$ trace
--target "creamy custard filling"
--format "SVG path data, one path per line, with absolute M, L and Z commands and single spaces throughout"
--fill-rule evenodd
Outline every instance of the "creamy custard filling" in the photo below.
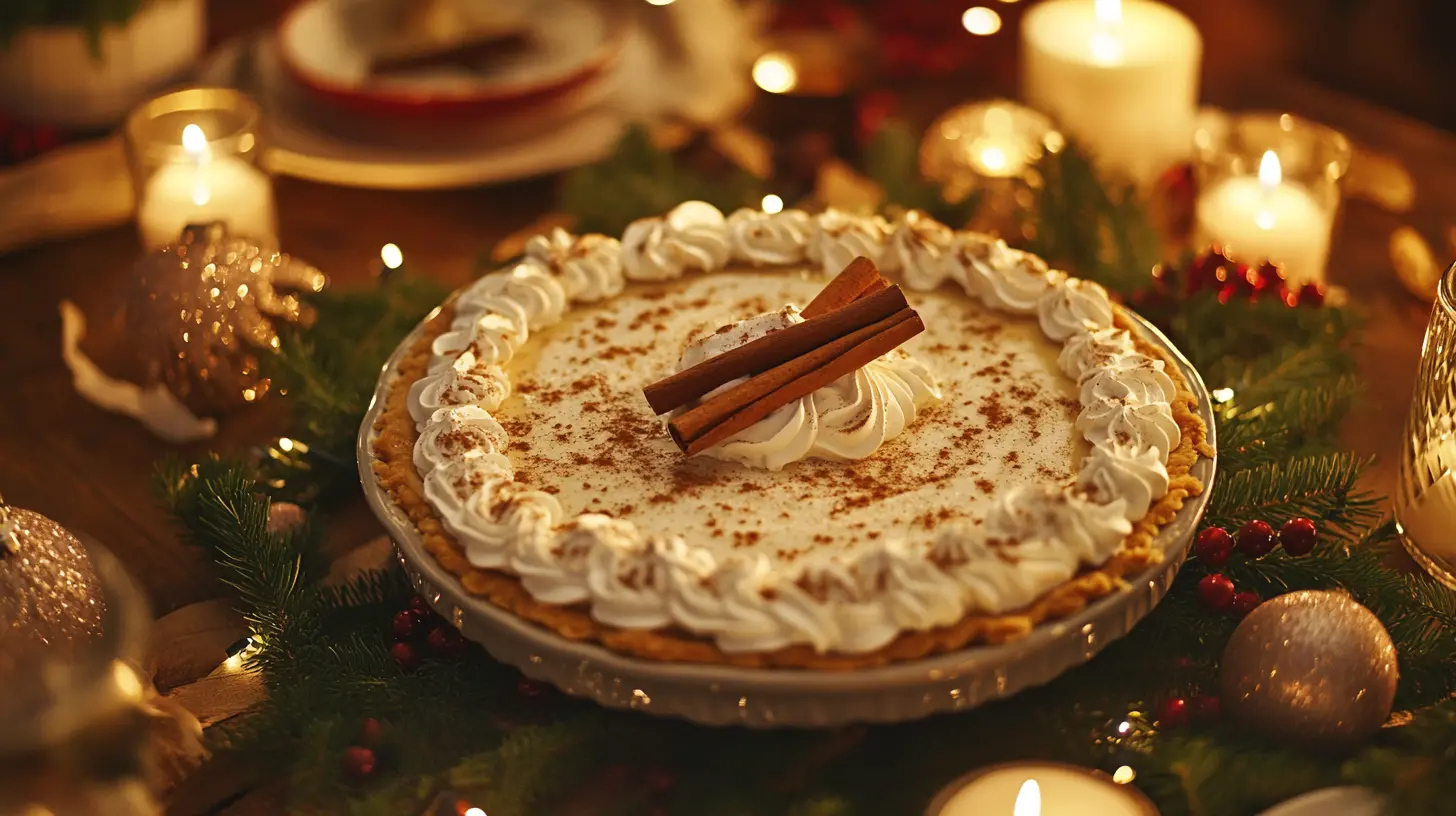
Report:
M 477 281 L 457 298 L 451 331 L 436 342 L 429 375 L 410 386 L 409 409 L 421 432 L 414 457 L 430 501 L 473 565 L 516 573 L 532 596 L 552 604 L 583 604 L 601 622 L 625 628 L 679 627 L 712 638 L 726 651 L 768 650 L 802 642 L 822 651 L 862 652 L 880 648 L 902 631 L 932 629 L 971 614 L 1018 610 L 1086 567 L 1105 564 L 1149 506 L 1168 490 L 1167 457 L 1180 435 L 1169 404 L 1175 392 L 1161 362 L 1138 353 L 1126 332 L 1114 329 L 1106 292 L 984 235 L 950 231 L 920 216 L 895 224 L 838 213 L 722 213 L 694 201 L 663 217 L 636 222 L 620 246 L 605 237 L 556 234 L 535 243 L 525 262 Z M 924 365 L 898 378 L 918 416 L 912 429 L 886 418 L 872 453 L 856 461 L 784 460 L 780 472 L 681 455 L 641 397 L 641 386 L 674 370 L 684 345 L 726 324 L 774 313 L 784 303 L 807 302 L 822 284 L 791 273 L 717 272 L 730 264 L 800 264 L 834 271 L 855 254 L 877 258 L 913 289 L 959 284 L 911 296 L 929 329 L 904 348 Z M 938 380 L 944 400 L 916 402 L 916 383 L 930 393 Z M 855 440 L 830 455 L 851 460 L 865 449 Z M 625 290 L 626 279 L 668 282 Z M 825 407 L 824 415 L 855 403 L 852 397 Z M 699 270 L 718 274 L 676 280 Z M 571 306 L 602 298 L 605 306 Z

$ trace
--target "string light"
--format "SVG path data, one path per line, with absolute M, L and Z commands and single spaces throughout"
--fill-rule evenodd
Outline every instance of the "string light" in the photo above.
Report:
M 962 23 L 965 29 L 972 34 L 980 36 L 987 36 L 995 33 L 1001 29 L 1002 23 L 1000 15 L 990 8 L 978 6 L 967 9 L 962 15 Z
M 463 816 L 487 816 L 486 812 L 481 807 L 470 807 L 464 811 Z M 673 0 L 666 0 L 666 2 L 655 2 L 654 5 L 665 5 Z M 653 2 L 653 0 L 649 0 L 649 2 Z
M 401 249 L 395 243 L 388 243 L 381 248 L 380 254 L 381 260 L 386 268 L 393 270 L 400 268 L 403 262 L 403 257 Z
M 789 56 L 781 52 L 770 52 L 761 56 L 756 60 L 752 70 L 752 74 L 755 84 L 765 91 L 772 93 L 786 93 L 794 89 L 798 83 L 798 74 Z
M 1113 782 L 1117 784 L 1127 784 L 1133 781 L 1136 777 L 1136 771 L 1130 766 L 1126 765 L 1122 765 L 1115 770 L 1112 776 Z
M 775 194 L 768 194 L 763 197 L 761 204 L 762 211 L 767 214 L 776 214 L 780 212 L 784 209 L 784 203 L 781 197 Z
M 676 0 L 646 0 L 650 5 L 657 6 L 666 6 L 671 4 Z M 475 816 L 475 814 L 467 814 L 467 816 Z M 480 814 L 479 816 L 484 816 L 484 814 Z

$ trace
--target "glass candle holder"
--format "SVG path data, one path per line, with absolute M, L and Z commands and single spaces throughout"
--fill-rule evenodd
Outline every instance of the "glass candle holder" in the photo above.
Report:
M 1341 181 L 1348 169 L 1352 149 L 1346 137 L 1331 128 L 1286 114 L 1255 113 L 1202 122 L 1195 132 L 1196 171 L 1199 191 L 1195 207 L 1195 250 L 1218 244 L 1232 259 L 1251 264 L 1268 260 L 1282 266 L 1291 283 L 1324 283 L 1333 229 L 1341 198 Z
M 1403 448 L 1395 500 L 1395 518 L 1405 547 L 1419 564 L 1444 584 L 1456 590 L 1456 263 L 1443 273 L 1426 332 Z
M 947 200 L 961 200 L 979 187 L 995 184 L 996 179 L 1022 178 L 1046 150 L 1060 150 L 1063 140 L 1047 117 L 1029 108 L 1008 100 L 994 100 L 958 106 L 941 115 L 927 130 L 921 145 L 919 158 L 921 171 L 929 179 L 943 185 Z
M 276 244 L 276 212 L 272 182 L 261 161 L 264 146 L 259 106 L 237 90 L 218 88 L 191 88 L 164 95 L 144 103 L 130 114 L 125 125 L 125 137 L 136 200 L 136 222 L 143 246 L 151 250 L 175 243 L 186 225 L 224 222 L 232 234 L 245 236 L 265 244 Z

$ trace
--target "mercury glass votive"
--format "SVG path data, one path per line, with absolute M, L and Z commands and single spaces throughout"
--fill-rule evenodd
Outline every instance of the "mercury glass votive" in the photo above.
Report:
M 945 197 L 950 201 L 962 200 L 976 189 L 1004 186 L 1002 180 L 1023 178 L 1044 152 L 1060 150 L 1064 140 L 1047 117 L 1029 108 L 1008 100 L 992 100 L 958 106 L 947 111 L 930 125 L 922 141 L 919 158 L 921 171 L 929 179 L 942 185 Z
M 136 222 L 144 248 L 155 249 L 175 242 L 186 225 L 223 221 L 231 234 L 248 237 L 262 244 L 276 245 L 277 221 L 272 182 L 262 163 L 264 143 L 259 106 L 242 92 L 223 88 L 189 88 L 149 100 L 131 113 L 125 125 L 125 138 L 136 200 Z
M 1425 335 L 1414 393 L 1407 423 L 1394 502 L 1395 519 L 1404 544 L 1414 560 L 1440 581 L 1456 590 L 1456 263 L 1443 273 Z
M 1282 266 L 1291 283 L 1324 283 L 1332 236 L 1341 198 L 1341 181 L 1349 167 L 1351 147 L 1345 136 L 1325 126 L 1282 113 L 1252 113 L 1204 119 L 1195 131 L 1196 176 L 1199 190 L 1195 206 L 1194 249 L 1220 244 L 1232 259 L 1253 265 L 1269 260 Z

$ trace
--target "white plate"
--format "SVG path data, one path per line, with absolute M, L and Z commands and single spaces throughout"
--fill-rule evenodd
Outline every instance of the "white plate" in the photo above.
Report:
M 280 62 L 274 37 L 235 43 L 222 50 L 203 73 L 201 82 L 241 88 L 255 97 L 264 108 L 269 141 L 268 165 L 275 173 L 344 186 L 393 189 L 435 189 L 465 187 L 530 177 L 587 164 L 607 156 L 630 122 L 683 118 L 706 124 L 728 119 L 752 97 L 747 71 L 734 60 L 717 55 L 706 61 L 684 55 L 676 58 L 644 31 L 635 27 L 627 35 L 619 61 L 599 79 L 535 110 L 482 123 L 443 127 L 411 123 L 399 126 L 325 110 L 287 76 Z
M 386 364 L 358 437 L 357 458 L 366 498 L 395 543 L 404 568 L 422 595 L 467 637 L 480 643 L 495 657 L 572 695 L 589 698 L 605 706 L 683 718 L 706 725 L 740 724 L 755 727 L 830 727 L 855 722 L 898 722 L 941 712 L 968 709 L 1051 681 L 1066 670 L 1090 659 L 1114 640 L 1123 636 L 1163 598 L 1182 564 L 1213 487 L 1216 460 L 1201 457 L 1191 471 L 1206 487 L 1199 496 L 1189 498 L 1173 521 L 1161 529 L 1156 541 L 1165 556 L 1161 564 L 1127 578 L 1124 587 L 1072 616 L 1038 626 L 1026 636 L 1003 645 L 973 647 L 920 660 L 855 671 L 760 669 L 651 661 L 618 654 L 594 643 L 572 641 L 467 593 L 459 581 L 425 551 L 417 530 L 378 483 L 372 471 L 374 427 L 384 406 L 378 395 L 394 383 L 397 365 L 423 329 L 423 323 L 404 340 Z M 1198 413 L 1208 427 L 1208 445 L 1217 448 L 1210 400 L 1199 374 L 1159 331 L 1137 317 L 1143 336 L 1169 352 L 1198 400 Z

